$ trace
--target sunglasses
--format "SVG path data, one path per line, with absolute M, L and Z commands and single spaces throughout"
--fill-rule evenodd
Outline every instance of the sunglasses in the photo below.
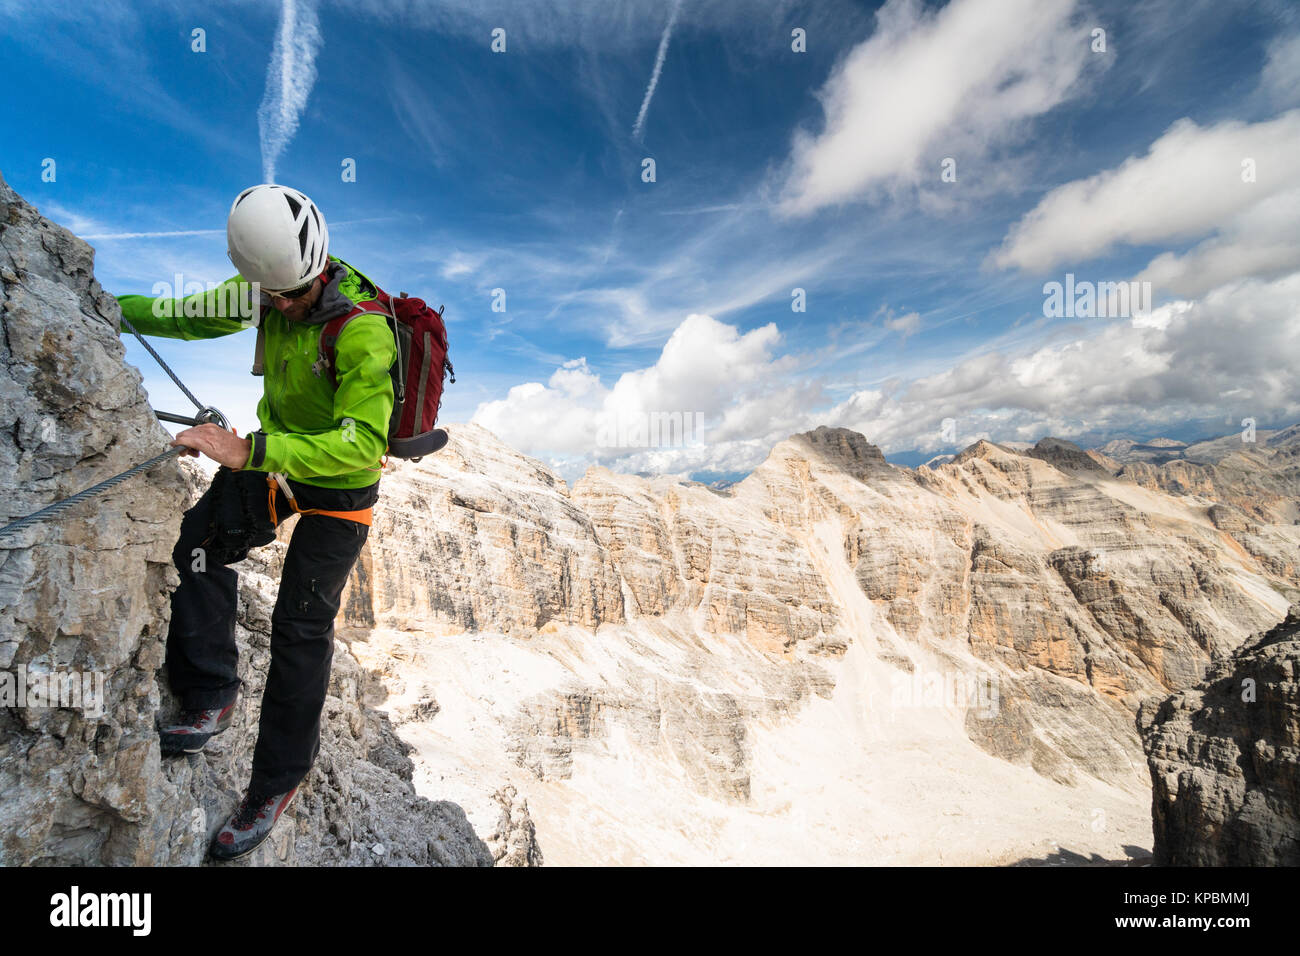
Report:
M 312 280 L 297 288 L 280 292 L 272 292 L 263 290 L 263 294 L 269 298 L 279 298 L 289 300 L 301 298 L 310 292 L 315 283 L 316 279 L 314 277 Z

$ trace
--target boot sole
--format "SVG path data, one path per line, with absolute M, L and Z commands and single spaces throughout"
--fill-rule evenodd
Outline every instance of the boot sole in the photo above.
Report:
M 221 731 L 217 731 L 210 735 L 204 740 L 196 746 L 187 747 L 160 743 L 161 755 L 165 757 L 173 756 L 192 755 L 203 751 L 208 743 Z
M 175 740 L 198 735 L 172 735 L 160 734 L 160 748 L 162 757 L 189 755 L 201 752 L 212 739 L 229 728 L 232 722 L 228 722 L 224 726 L 220 726 L 210 734 L 206 736 L 202 742 L 196 746 L 186 747 L 167 743 L 169 736 Z

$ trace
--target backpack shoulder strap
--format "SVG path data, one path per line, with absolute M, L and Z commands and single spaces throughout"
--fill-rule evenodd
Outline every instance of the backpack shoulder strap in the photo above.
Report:
M 322 326 L 318 347 L 318 363 L 312 368 L 319 374 L 327 374 L 333 387 L 337 388 L 336 373 L 336 344 L 343 330 L 351 320 L 365 314 L 375 314 L 388 318 L 391 314 L 388 309 L 378 298 L 359 303 L 349 312 L 328 321 Z
M 251 374 L 255 376 L 264 376 L 265 352 L 265 328 L 263 324 L 259 322 L 256 335 L 255 352 L 254 361 L 251 370 Z

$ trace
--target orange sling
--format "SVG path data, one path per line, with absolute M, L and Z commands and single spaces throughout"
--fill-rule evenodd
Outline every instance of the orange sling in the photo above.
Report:
M 275 494 L 278 487 L 284 494 L 292 510 L 301 515 L 309 515 L 316 514 L 340 518 L 353 521 L 371 527 L 374 507 L 350 511 L 337 511 L 322 509 L 301 509 L 297 504 L 294 496 L 282 474 L 278 473 L 268 473 L 267 477 L 268 489 L 268 508 L 273 525 L 279 525 L 275 507 Z

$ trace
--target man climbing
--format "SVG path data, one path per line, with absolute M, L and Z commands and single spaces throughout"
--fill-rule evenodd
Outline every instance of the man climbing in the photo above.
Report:
M 181 703 L 181 721 L 160 731 L 163 755 L 197 754 L 211 737 L 230 726 L 240 687 L 235 630 L 238 574 L 228 566 L 275 538 L 274 528 L 294 510 L 302 513 L 289 543 L 272 620 L 271 652 L 249 785 L 244 798 L 214 838 L 209 852 L 220 861 L 246 855 L 266 839 L 312 766 L 319 749 L 320 719 L 329 681 L 336 616 L 344 585 L 367 537 L 395 398 L 389 371 L 396 357 L 395 337 L 381 314 L 362 314 L 346 324 L 334 345 L 332 371 L 318 348 L 322 324 L 377 296 L 373 282 L 329 253 L 326 219 L 303 192 L 265 183 L 242 191 L 227 217 L 228 253 L 239 274 L 212 290 L 176 301 L 129 294 L 117 298 L 124 316 L 143 333 L 190 340 L 227 335 L 249 327 L 234 308 L 260 283 L 258 361 L 266 378 L 257 411 L 261 429 L 245 439 L 212 423 L 183 430 L 173 442 L 214 459 L 220 466 L 206 494 L 185 514 L 173 558 L 181 580 L 173 596 L 166 660 L 170 684 Z

